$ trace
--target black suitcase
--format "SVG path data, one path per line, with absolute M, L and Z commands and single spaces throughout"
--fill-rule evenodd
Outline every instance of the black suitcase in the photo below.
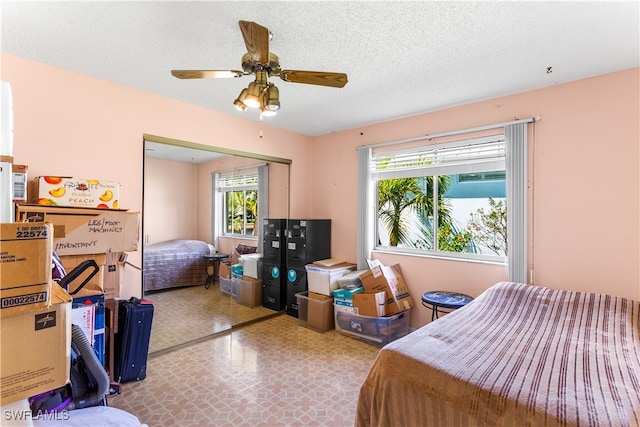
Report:
M 154 307 L 151 302 L 133 297 L 129 300 L 123 300 L 119 302 L 118 315 L 118 332 L 115 336 L 115 368 L 114 379 L 119 382 L 124 382 L 144 379 L 146 375 L 147 359 Z

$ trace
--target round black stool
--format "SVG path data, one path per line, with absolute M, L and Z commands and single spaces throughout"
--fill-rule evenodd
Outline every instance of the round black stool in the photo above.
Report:
M 432 310 L 432 321 L 439 318 L 438 314 L 441 313 L 445 314 L 449 311 L 441 311 L 440 308 L 454 310 L 464 306 L 473 300 L 472 297 L 462 293 L 443 291 L 430 291 L 422 294 L 422 305 Z

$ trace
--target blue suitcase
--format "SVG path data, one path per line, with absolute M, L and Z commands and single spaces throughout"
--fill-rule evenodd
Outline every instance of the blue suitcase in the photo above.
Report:
M 118 314 L 118 332 L 115 336 L 115 346 L 114 350 L 115 358 L 114 368 L 115 372 L 114 379 L 118 382 L 137 381 L 142 380 L 146 377 L 147 361 L 153 314 L 154 309 L 153 304 L 149 301 L 132 297 L 128 300 L 119 301 Z

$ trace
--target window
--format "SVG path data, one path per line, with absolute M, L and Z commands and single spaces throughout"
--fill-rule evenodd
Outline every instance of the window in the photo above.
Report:
M 409 149 L 392 151 L 378 150 L 372 154 L 370 170 L 376 193 L 378 221 L 376 229 L 377 248 L 414 250 L 435 253 L 473 254 L 503 260 L 507 250 L 506 234 L 505 185 L 505 141 L 503 135 L 445 144 L 436 144 Z
M 359 147 L 358 266 L 363 269 L 372 250 L 381 250 L 411 254 L 422 254 L 461 259 L 508 263 L 510 280 L 527 283 L 527 124 L 534 119 L 525 119 L 513 122 L 414 138 L 406 140 Z M 436 138 L 466 134 L 465 139 L 453 142 L 433 143 Z M 472 136 L 491 129 L 498 135 L 476 137 Z M 426 142 L 416 147 L 406 148 L 409 144 L 421 143 Z
M 221 175 L 218 180 L 218 186 L 217 191 L 223 195 L 222 211 L 224 212 L 222 216 L 223 220 L 223 233 L 237 235 L 254 235 L 256 231 L 256 221 L 258 217 L 258 172 L 252 172 L 236 175 Z

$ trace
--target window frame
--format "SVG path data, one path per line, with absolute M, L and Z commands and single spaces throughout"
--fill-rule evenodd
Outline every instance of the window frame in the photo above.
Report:
M 221 231 L 220 236 L 223 237 L 249 239 L 259 239 L 254 230 L 253 234 L 246 234 L 246 213 L 243 217 L 243 229 L 245 233 L 233 233 L 228 232 L 228 224 L 227 194 L 235 192 L 243 191 L 243 203 L 246 203 L 246 191 L 255 191 L 257 195 L 256 204 L 257 213 L 254 223 L 254 228 L 259 227 L 260 209 L 260 205 L 259 201 L 261 197 L 259 185 L 259 174 L 258 170 L 249 170 L 241 173 L 222 174 L 218 173 L 217 175 L 215 192 L 221 202 L 219 205 L 221 209 L 217 215 L 221 221 Z M 242 184 L 236 182 L 246 182 L 248 176 L 251 184 Z M 227 184 L 231 180 L 235 181 L 235 184 Z
M 359 269 L 367 269 L 367 259 L 371 257 L 375 246 L 373 229 L 376 225 L 377 211 L 374 201 L 376 196 L 369 171 L 370 161 L 373 148 L 388 146 L 401 147 L 405 144 L 424 143 L 435 143 L 436 139 L 454 136 L 458 138 L 462 135 L 481 135 L 486 131 L 496 132 L 503 131 L 506 139 L 506 180 L 507 210 L 509 214 L 509 221 L 507 225 L 509 253 L 507 257 L 509 281 L 527 283 L 533 267 L 533 259 L 529 259 L 529 239 L 528 208 L 530 187 L 529 182 L 529 153 L 528 140 L 530 131 L 535 135 L 535 130 L 530 129 L 529 124 L 535 124 L 536 119 L 530 117 L 506 122 L 419 136 L 402 140 L 384 142 L 357 147 L 358 153 L 358 194 L 357 261 Z
M 437 200 L 438 188 L 438 177 L 471 173 L 480 173 L 504 170 L 506 176 L 506 143 L 504 133 L 494 135 L 453 141 L 433 144 L 424 144 L 410 148 L 403 148 L 392 150 L 378 150 L 371 153 L 369 176 L 374 189 L 373 193 L 376 216 L 379 211 L 378 198 L 378 183 L 383 180 L 405 178 L 433 177 L 433 201 Z M 439 258 L 502 264 L 507 264 L 507 256 L 461 252 L 443 251 L 437 249 L 437 204 L 434 203 L 432 215 L 435 226 L 433 234 L 435 249 L 426 249 L 380 245 L 380 227 L 377 220 L 373 228 L 375 244 L 371 251 L 405 254 Z M 489 148 L 499 150 L 499 154 L 493 154 L 488 157 L 478 158 L 472 156 L 462 160 L 442 160 L 438 154 L 442 152 L 455 153 L 468 152 L 478 147 L 482 150 Z M 384 160 L 393 157 L 406 159 L 405 163 L 410 163 L 413 156 L 429 159 L 430 163 L 420 166 L 411 166 L 383 169 L 378 167 Z

